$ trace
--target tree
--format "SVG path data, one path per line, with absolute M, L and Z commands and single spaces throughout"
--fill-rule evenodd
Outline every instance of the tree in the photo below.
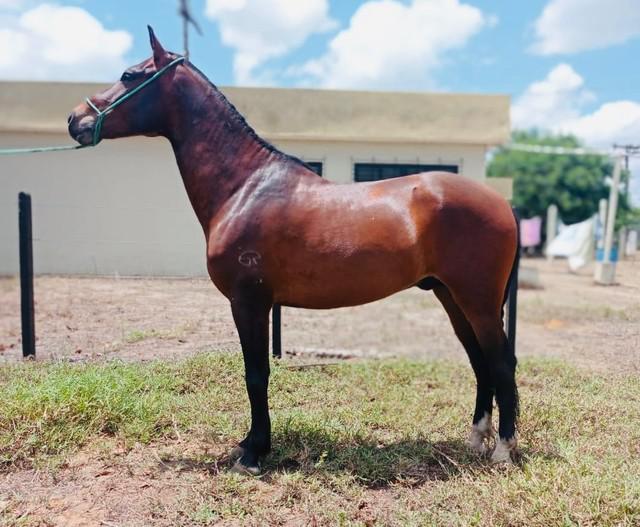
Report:
M 613 168 L 611 160 L 606 156 L 592 155 L 582 156 L 532 153 L 507 149 L 499 149 L 488 164 L 488 177 L 513 177 L 513 203 L 523 218 L 539 215 L 544 218 L 549 205 L 554 203 L 558 206 L 560 217 L 565 224 L 574 223 L 588 218 L 598 211 L 598 201 L 603 198 L 608 198 L 609 188 L 605 183 L 607 176 L 611 176 Z M 578 139 L 569 135 L 542 135 L 535 131 L 515 131 L 513 135 L 513 142 L 537 145 L 545 145 L 575 148 L 582 146 Z M 627 203 L 621 200 L 621 210 L 628 210 Z

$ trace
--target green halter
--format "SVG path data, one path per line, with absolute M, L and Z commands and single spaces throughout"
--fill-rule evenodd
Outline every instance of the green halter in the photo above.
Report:
M 112 112 L 115 108 L 152 83 L 174 66 L 186 60 L 186 57 L 180 56 L 159 70 L 149 78 L 130 91 L 125 93 L 101 111 L 88 97 L 85 102 L 96 112 L 97 116 L 96 122 L 94 126 L 93 139 L 92 144 L 82 145 L 57 146 L 47 147 L 24 148 L 6 149 L 0 149 L 0 155 L 8 155 L 33 153 L 71 150 L 75 150 L 95 146 L 100 142 L 103 123 L 107 115 Z
M 96 122 L 94 126 L 93 143 L 85 146 L 95 146 L 101 141 L 101 132 L 103 123 L 107 115 L 113 111 L 118 106 L 155 81 L 171 68 L 176 65 L 186 60 L 185 57 L 178 57 L 155 73 L 155 74 L 132 90 L 124 94 L 118 98 L 103 110 L 98 109 L 96 105 L 88 98 L 86 98 L 86 103 L 96 112 L 97 116 Z

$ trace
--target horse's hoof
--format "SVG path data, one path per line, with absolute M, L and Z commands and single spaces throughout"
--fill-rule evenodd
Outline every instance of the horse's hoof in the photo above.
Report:
M 231 472 L 247 476 L 259 476 L 261 473 L 260 467 L 256 465 L 257 466 L 247 466 L 242 464 L 240 460 L 237 460 L 231 469 Z
M 489 450 L 488 443 L 493 439 L 494 435 L 490 414 L 485 413 L 485 416 L 477 423 L 472 426 L 472 429 L 468 439 L 467 444 L 473 452 L 479 455 L 483 455 L 487 454 Z
M 516 440 L 517 439 L 513 438 L 509 440 L 500 439 L 496 442 L 496 446 L 491 456 L 491 464 L 513 464 L 512 455 L 512 451 L 514 451 L 516 446 Z
M 469 439 L 467 442 L 468 447 L 477 455 L 483 456 L 488 453 L 489 449 L 485 441 L 481 439 L 479 440 L 474 437 Z
M 243 456 L 245 454 L 245 450 L 243 446 L 237 445 L 231 451 L 229 455 L 230 458 L 236 460 Z

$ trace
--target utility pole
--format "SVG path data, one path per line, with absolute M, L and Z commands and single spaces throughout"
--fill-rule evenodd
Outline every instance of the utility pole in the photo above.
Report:
M 620 178 L 622 165 L 622 155 L 618 154 L 614 158 L 613 176 L 610 189 L 610 194 L 608 203 L 607 218 L 605 226 L 604 249 L 603 257 L 602 261 L 596 261 L 595 275 L 594 277 L 597 284 L 604 285 L 613 285 L 615 282 L 615 263 L 611 258 L 613 245 L 614 227 L 617 210 Z
M 630 144 L 614 144 L 613 147 L 614 150 L 621 150 L 624 152 L 625 166 L 625 170 L 624 181 L 623 185 L 625 202 L 628 202 L 629 196 L 630 182 L 629 161 L 629 157 L 636 156 L 640 154 L 640 145 Z

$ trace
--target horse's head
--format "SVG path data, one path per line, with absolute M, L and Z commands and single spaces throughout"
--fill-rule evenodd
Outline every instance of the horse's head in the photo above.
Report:
M 151 27 L 148 28 L 153 53 L 152 57 L 125 70 L 119 81 L 106 90 L 90 97 L 83 103 L 74 108 L 68 119 L 68 130 L 72 138 L 82 145 L 96 144 L 103 138 L 115 138 L 139 135 L 153 136 L 162 134 L 166 128 L 166 118 L 168 113 L 166 104 L 172 80 L 178 67 L 183 59 L 178 55 L 165 51 L 155 35 Z

